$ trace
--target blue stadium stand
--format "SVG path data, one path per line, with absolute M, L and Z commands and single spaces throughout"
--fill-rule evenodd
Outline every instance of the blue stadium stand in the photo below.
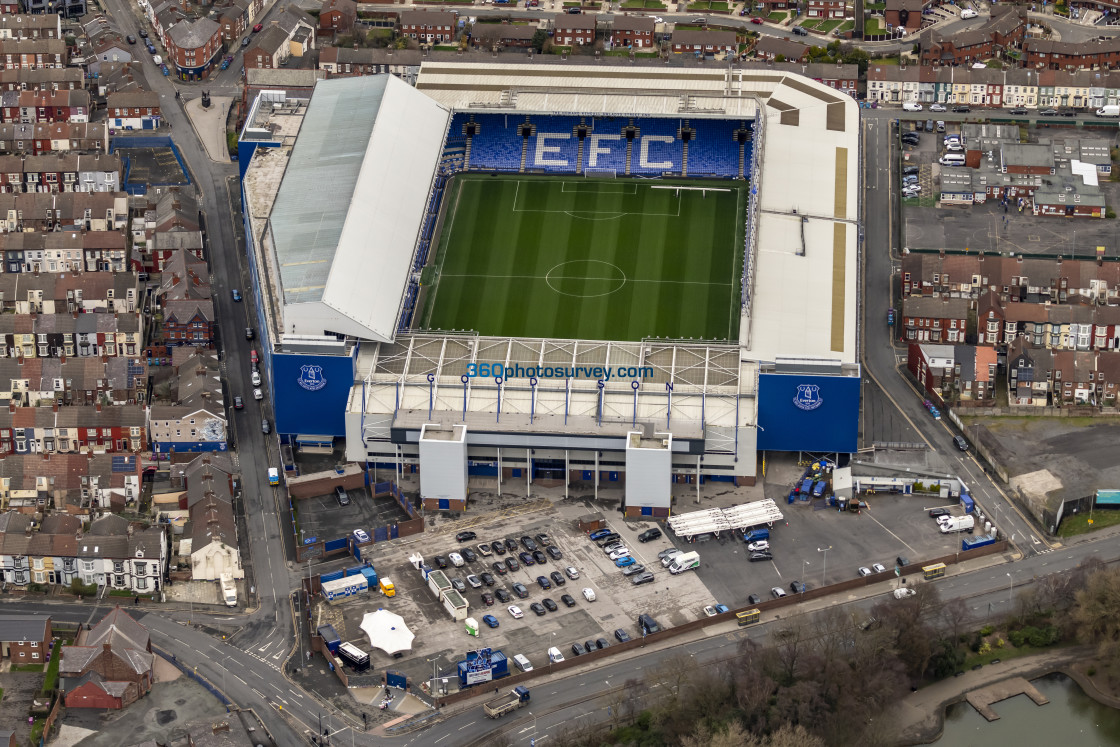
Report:
M 739 176 L 741 148 L 735 133 L 743 128 L 742 123 L 734 120 L 691 119 L 688 126 L 693 130 L 693 136 L 688 145 L 688 154 L 687 171 L 689 176 L 699 176 L 735 178 Z

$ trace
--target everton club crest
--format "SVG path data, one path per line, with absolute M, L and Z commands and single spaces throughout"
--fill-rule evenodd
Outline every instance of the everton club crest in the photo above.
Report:
M 803 384 L 797 386 L 797 391 L 793 401 L 796 407 L 802 410 L 807 411 L 815 410 L 823 404 L 823 400 L 820 393 L 820 389 L 819 385 Z
M 317 365 L 304 365 L 300 367 L 300 375 L 298 379 L 299 385 L 306 390 L 311 391 L 317 391 L 323 388 L 327 383 L 323 373 L 322 367 Z

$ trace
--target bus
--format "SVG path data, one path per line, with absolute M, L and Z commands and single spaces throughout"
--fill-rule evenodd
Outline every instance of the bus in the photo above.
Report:
M 358 672 L 368 670 L 370 666 L 370 658 L 368 654 L 349 642 L 344 642 L 339 645 L 337 653 L 343 662 Z
M 746 626 L 758 622 L 760 618 L 760 611 L 756 609 L 752 609 L 736 613 L 737 622 L 740 627 Z
M 269 484 L 274 486 L 279 484 L 279 473 L 277 468 L 268 468 L 268 478 Z
M 944 577 L 946 570 L 946 565 L 942 563 L 922 567 L 924 578 L 927 580 L 932 580 Z

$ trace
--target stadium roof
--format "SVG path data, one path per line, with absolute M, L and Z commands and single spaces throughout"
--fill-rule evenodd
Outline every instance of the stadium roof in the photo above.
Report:
M 450 113 L 395 77 L 386 75 L 322 81 L 315 87 L 269 216 L 273 258 L 279 277 L 278 296 L 283 299 L 283 330 L 289 334 L 323 334 L 326 329 L 364 339 L 391 340 L 421 223 Z

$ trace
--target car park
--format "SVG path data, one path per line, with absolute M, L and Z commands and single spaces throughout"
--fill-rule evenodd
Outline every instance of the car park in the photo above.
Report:
M 760 604 L 763 600 L 756 594 L 750 594 L 748 597 L 748 604 L 755 605 Z
M 634 563 L 621 569 L 624 576 L 632 576 L 646 571 L 646 569 L 644 565 Z
M 658 553 L 658 559 L 663 560 L 668 557 L 671 557 L 681 553 L 680 549 L 674 548 L 668 548 L 663 550 Z
M 550 544 L 546 549 L 548 556 L 554 560 L 561 560 L 563 557 L 563 553 L 556 547 Z
M 477 545 L 478 554 L 484 557 L 488 557 L 492 556 L 493 552 L 490 546 L 485 543 Z
M 507 609 L 510 615 L 515 619 L 519 619 L 523 617 L 523 613 L 519 607 L 515 605 L 510 605 Z
M 552 544 L 551 538 L 548 534 L 544 533 L 539 533 L 534 536 L 535 543 L 542 547 L 546 547 Z
M 524 599 L 528 597 L 529 595 L 527 588 L 519 582 L 517 582 L 512 585 L 513 593 L 519 598 Z
M 654 574 L 648 571 L 642 573 L 637 575 L 632 578 L 632 584 L 636 586 L 652 582 L 654 579 Z
M 926 131 L 934 132 L 935 128 L 934 120 L 930 119 L 926 120 L 925 127 Z
M 590 602 L 596 601 L 596 595 L 593 589 L 586 587 L 581 591 L 585 599 Z
M 465 548 L 460 551 L 460 554 L 465 561 L 469 563 L 475 562 L 478 558 L 477 554 L 469 548 Z
M 625 546 L 620 546 L 608 554 L 609 559 L 613 561 L 626 556 L 630 555 L 630 551 Z
M 637 623 L 638 629 L 644 634 L 653 634 L 661 631 L 660 625 L 647 613 L 642 613 L 638 615 Z
M 568 607 L 572 607 L 576 606 L 576 601 L 571 595 L 567 594 L 563 594 L 560 599 L 563 604 Z
M 511 538 L 506 538 L 504 541 L 505 547 L 508 551 L 512 553 L 518 551 L 518 545 L 516 541 Z
M 370 540 L 368 533 L 361 529 L 355 529 L 353 532 L 353 536 L 357 542 L 362 543 L 369 542 Z
M 482 621 L 491 628 L 495 628 L 499 627 L 499 623 L 496 617 L 490 614 L 488 614 L 483 616 Z
M 476 533 L 472 531 L 461 531 L 455 535 L 457 541 L 461 542 L 465 542 L 476 539 L 477 537 Z
M 483 585 L 481 581 L 478 576 L 472 574 L 467 576 L 466 580 L 471 587 L 476 589 L 481 587 Z
M 915 165 L 904 167 L 902 172 L 904 176 L 915 176 L 919 175 L 920 171 L 920 167 Z
M 520 565 L 516 559 L 512 557 L 508 557 L 510 558 L 506 558 L 504 562 L 509 571 L 516 571 L 520 569 Z
M 918 181 L 918 174 L 911 174 L 909 175 L 904 175 L 902 179 L 903 185 L 917 183 Z
M 780 587 L 774 587 L 771 589 L 771 593 L 774 598 L 782 598 L 786 596 L 785 591 Z
M 871 566 L 874 573 L 881 573 L 887 571 L 884 565 L 879 563 L 875 563 Z
M 538 548 L 536 544 L 532 539 L 527 536 L 523 536 L 520 538 L 520 542 L 524 549 L 529 552 L 535 552 Z
M 493 594 L 487 591 L 481 594 L 481 601 L 484 606 L 491 606 L 495 603 L 495 599 Z
M 661 537 L 663 532 L 658 528 L 654 527 L 643 532 L 638 536 L 638 542 L 645 543 Z
M 492 564 L 492 569 L 500 575 L 505 575 L 508 571 L 507 566 L 502 561 L 497 561 Z
M 546 614 L 546 609 L 541 603 L 537 602 L 530 603 L 530 610 L 538 616 L 542 616 Z
M 548 559 L 546 555 L 542 551 L 538 550 L 532 553 L 532 556 L 535 562 L 542 565 L 546 563 Z
M 771 553 L 767 551 L 755 552 L 749 555 L 749 561 L 753 562 L 770 561 L 774 559 Z
M 351 501 L 346 490 L 340 487 L 335 487 L 335 494 L 336 500 L 340 506 L 345 506 L 350 505 Z M 440 567 L 446 567 L 446 563 L 445 565 Z M 439 560 L 438 555 L 436 560 Z
M 521 552 L 518 556 L 519 561 L 520 560 L 521 564 L 527 567 L 535 565 L 535 561 L 532 555 L 528 552 Z
M 614 635 L 617 640 L 622 643 L 628 642 L 632 639 L 624 629 L 620 628 L 614 631 Z
M 937 519 L 944 516 L 950 516 L 951 514 L 950 510 L 946 508 L 934 508 L 930 509 L 928 513 L 929 517 Z
M 929 110 L 932 112 L 943 112 L 947 111 L 947 107 L 945 105 L 938 103 L 934 103 L 930 105 Z
M 500 602 L 505 603 L 509 602 L 512 598 L 511 594 L 507 590 L 503 588 L 499 588 L 495 590 L 495 596 Z
M 550 612 L 554 612 L 558 610 L 558 607 L 554 601 L 550 598 L 544 598 L 541 602 L 546 609 Z
M 634 557 L 629 555 L 624 555 L 616 559 L 615 562 L 616 567 L 623 568 L 634 565 L 636 561 Z
M 940 120 L 936 122 L 936 131 L 943 134 L 946 130 L 946 125 L 945 121 Z
M 495 583 L 495 579 L 493 575 L 488 572 L 483 572 L 480 576 L 481 582 L 487 586 L 493 586 Z
M 573 566 L 569 566 L 565 568 L 565 573 L 569 579 L 575 580 L 579 579 L 580 575 L 577 569 Z
M 747 548 L 748 552 L 758 552 L 767 551 L 770 549 L 769 542 L 765 540 L 748 543 Z
M 456 567 L 462 567 L 464 563 L 463 557 L 459 553 L 453 552 L 448 555 L 448 560 Z
M 451 577 L 450 581 L 454 589 L 459 592 L 462 593 L 466 591 L 466 585 L 463 580 L 457 577 Z
M 624 546 L 621 542 L 615 541 L 602 547 L 603 552 L 608 555 L 619 549 L 624 548 Z
M 571 649 L 574 656 L 579 656 L 587 653 L 586 649 L 582 643 L 577 642 L 571 645 Z
M 589 534 L 589 538 L 593 541 L 597 541 L 601 538 L 607 536 L 613 532 L 609 529 L 604 528 L 604 529 L 595 530 Z
M 790 583 L 790 588 L 793 593 L 804 593 L 808 587 L 803 582 L 799 581 L 794 581 Z
M 537 577 L 536 581 L 540 588 L 546 590 L 551 589 L 551 584 L 550 580 L 546 577 L 542 575 Z
M 600 637 L 595 640 L 595 648 L 599 650 L 605 649 L 610 646 L 609 642 L 605 637 Z
M 504 555 L 507 551 L 504 542 L 496 541 L 491 544 L 491 548 L 493 552 L 499 555 Z
M 858 575 L 861 577 L 866 577 L 871 576 L 873 572 L 869 568 L 865 567 L 858 567 Z
M 558 572 L 554 571 L 549 574 L 549 576 L 555 586 L 559 587 L 564 585 L 566 581 L 563 575 Z
M 601 537 L 597 540 L 598 544 L 603 547 L 621 540 L 621 536 L 617 533 L 611 532 Z

